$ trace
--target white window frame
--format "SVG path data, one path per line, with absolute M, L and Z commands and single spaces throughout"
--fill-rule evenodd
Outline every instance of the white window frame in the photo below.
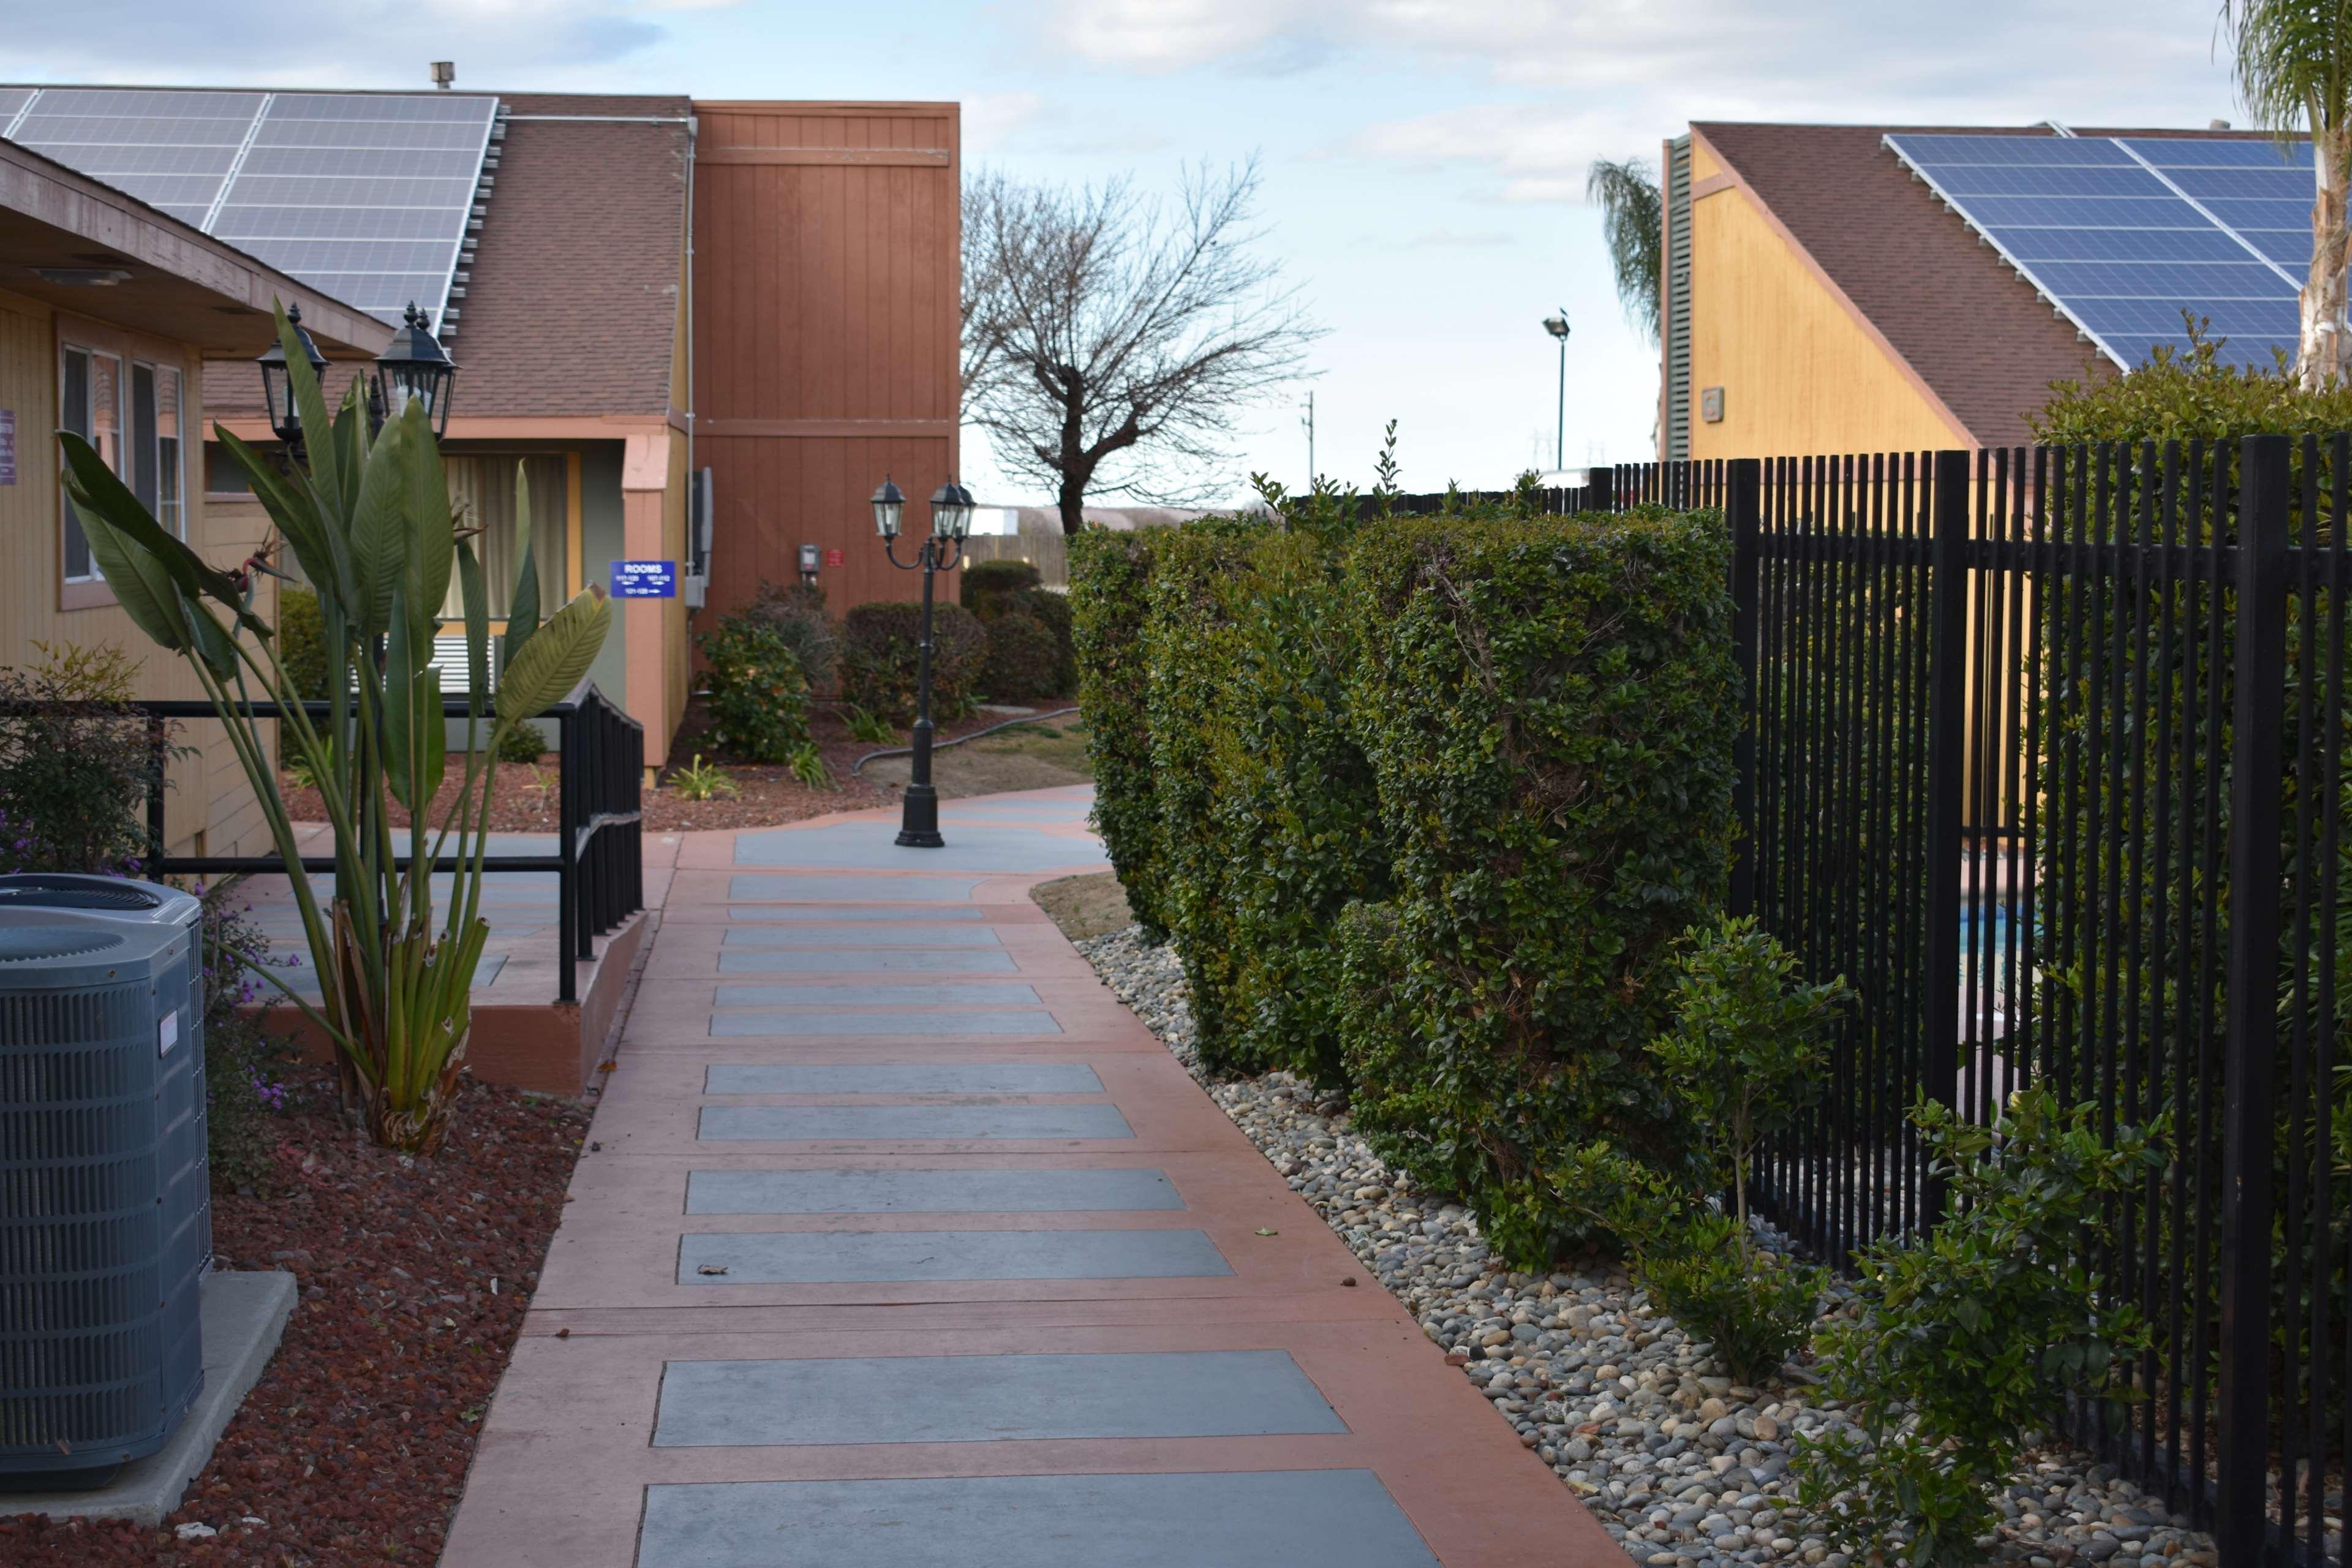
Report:
M 58 364 L 58 422 L 60 429 L 68 429 L 93 442 L 99 425 L 97 361 L 107 360 L 114 364 L 113 386 L 115 455 L 111 466 L 119 471 L 127 441 L 126 416 L 128 359 L 121 353 L 66 340 L 59 342 Z M 86 560 L 86 571 L 78 574 L 70 569 L 71 542 L 80 529 L 63 488 L 61 464 L 59 504 L 60 510 L 59 566 L 63 582 L 69 584 L 95 584 L 104 580 L 94 557 Z M 85 361 L 83 397 L 77 422 L 68 420 L 68 360 L 76 354 Z M 87 542 L 83 541 L 83 553 L 89 555 Z

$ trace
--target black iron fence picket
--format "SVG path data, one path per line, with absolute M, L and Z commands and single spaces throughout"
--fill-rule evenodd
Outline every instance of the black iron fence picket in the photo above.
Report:
M 1763 1162 L 1765 1209 L 1827 1259 L 1934 1223 L 1943 1210 L 1908 1113 L 1923 1095 L 1981 1121 L 2029 1084 L 2095 1109 L 2103 1129 L 2168 1119 L 2171 1164 L 2105 1215 L 2085 1260 L 2155 1328 L 2126 1403 L 2075 1412 L 2075 1437 L 2218 1536 L 2223 1568 L 2341 1563 L 2346 1458 L 2352 1438 L 2352 1056 L 2342 1038 L 2352 1005 L 2352 771 L 2346 768 L 2352 436 L 1617 466 L 1545 499 L 1562 513 L 1649 505 L 1722 508 L 1734 542 L 1735 637 L 1750 677 L 1738 797 L 1747 836 L 1732 894 L 1821 976 L 1846 975 L 1860 999 L 1842 1026 L 1819 1106 Z

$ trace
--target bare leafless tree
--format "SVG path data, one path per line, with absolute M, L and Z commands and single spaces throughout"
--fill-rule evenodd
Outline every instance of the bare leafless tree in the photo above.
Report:
M 1011 473 L 1052 486 L 1066 532 L 1079 531 L 1087 496 L 1114 493 L 1169 505 L 1208 499 L 1220 484 L 1236 416 L 1303 372 L 1305 349 L 1319 333 L 1275 261 L 1258 251 L 1264 236 L 1253 215 L 1261 179 L 1255 160 L 1224 171 L 1191 170 L 1172 204 L 1139 195 L 1127 179 L 1078 187 L 1024 184 L 994 172 L 974 175 L 964 191 L 964 418 L 987 433 L 999 463 Z

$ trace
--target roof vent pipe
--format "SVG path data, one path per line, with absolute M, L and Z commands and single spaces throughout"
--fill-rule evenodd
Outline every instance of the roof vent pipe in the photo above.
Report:
M 2228 120 L 2216 118 L 2210 121 L 2208 130 L 2213 132 L 2226 132 L 2231 130 L 2231 123 Z
M 453 88 L 455 77 L 455 68 L 454 61 L 442 60 L 430 62 L 429 68 L 431 79 L 437 89 L 446 91 Z

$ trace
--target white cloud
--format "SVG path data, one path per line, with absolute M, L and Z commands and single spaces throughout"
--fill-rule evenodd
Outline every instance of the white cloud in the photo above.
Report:
M 1510 202 L 1580 202 L 1586 168 L 1594 157 L 1655 156 L 1659 141 L 1696 119 L 2027 124 L 2050 116 L 2082 123 L 2191 124 L 2228 111 L 2224 72 L 2212 58 L 2210 0 L 2154 0 L 2124 13 L 2110 0 L 1979 0 L 1961 19 L 1945 0 L 1056 0 L 1044 25 L 1053 45 L 1093 68 L 1146 73 L 1209 68 L 1249 73 L 1288 55 L 1340 59 L 1390 93 L 1399 77 L 1425 84 L 1430 100 L 1455 105 L 1395 119 L 1344 138 L 1334 150 L 1348 156 L 1483 172 L 1489 197 Z
M 0 76 L 38 80 L 299 83 L 325 86 L 425 86 L 427 58 L 454 58 L 458 65 L 459 85 L 508 86 L 519 73 L 591 67 L 638 54 L 667 37 L 664 18 L 733 6 L 741 0 L 343 0 L 323 6 L 306 0 L 213 0 L 202 5 L 157 5 L 154 0 L 90 0 L 77 9 L 73 26 L 13 29 L 0 47 Z

